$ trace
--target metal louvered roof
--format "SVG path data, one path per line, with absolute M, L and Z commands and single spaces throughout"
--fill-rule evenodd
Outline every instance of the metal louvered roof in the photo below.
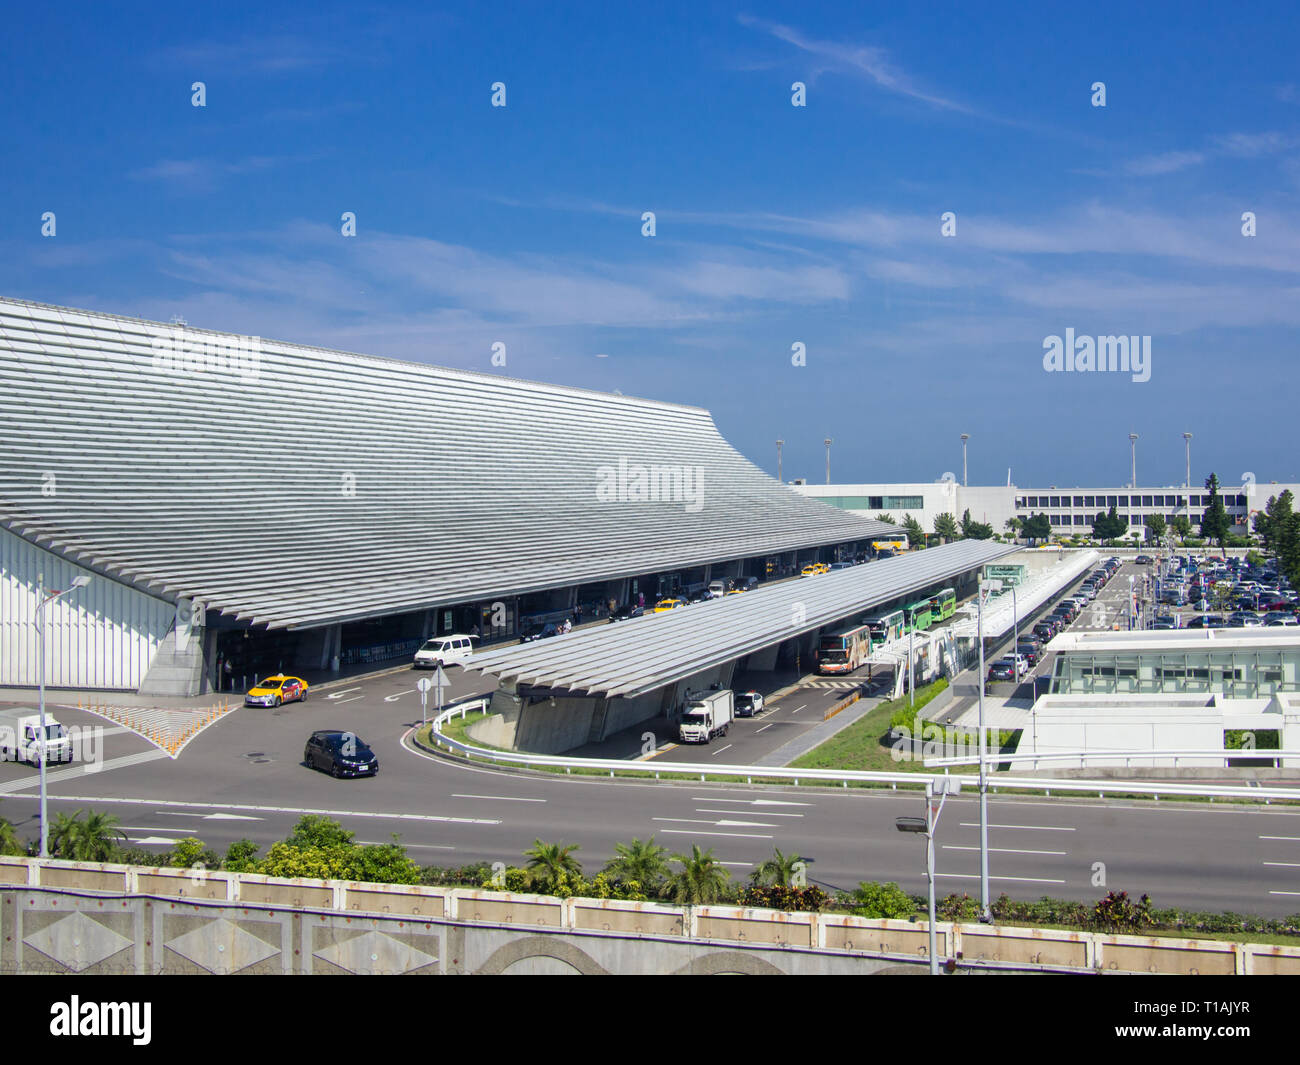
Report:
M 895 598 L 918 592 L 1021 549 L 1015 545 L 969 540 L 829 573 L 760 587 L 752 591 L 675 610 L 528 643 L 476 653 L 466 667 L 492 674 L 503 681 L 605 696 L 635 696 L 684 679 L 779 642 L 866 611 Z
M 173 367 L 165 345 L 202 342 L 230 352 L 236 336 L 14 300 L 0 300 L 0 523 L 31 541 L 166 599 L 189 597 L 248 622 L 278 627 L 309 627 L 871 537 L 898 531 L 803 497 L 764 474 L 722 439 L 706 410 L 496 376 L 262 340 L 242 363 L 201 363 L 184 350 Z M 638 501 L 637 467 L 667 470 L 663 500 Z M 623 502 L 605 491 L 620 482 L 631 487 Z M 698 509 L 692 487 L 697 470 L 702 488 Z

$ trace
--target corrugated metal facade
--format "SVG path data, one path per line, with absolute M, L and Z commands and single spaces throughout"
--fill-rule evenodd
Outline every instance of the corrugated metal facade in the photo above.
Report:
M 208 332 L 27 302 L 0 300 L 0 525 L 168 601 L 189 597 L 230 616 L 276 628 L 307 628 L 875 537 L 894 529 L 800 496 L 763 473 L 722 439 L 706 410 L 493 376 Z
M 43 615 L 46 637 L 45 682 L 48 686 L 137 690 L 157 649 L 175 621 L 175 607 L 66 561 L 0 528 L 0 685 L 35 686 L 38 682 L 38 642 L 34 621 L 37 602 L 37 574 L 43 572 L 47 589 L 67 589 L 76 575 L 92 575 L 90 584 L 47 606 Z

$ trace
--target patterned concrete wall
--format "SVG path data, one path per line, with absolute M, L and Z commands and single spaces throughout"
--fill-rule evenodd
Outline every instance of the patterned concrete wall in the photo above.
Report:
M 677 907 L 658 903 L 548 897 L 479 890 L 279 879 L 256 875 L 0 857 L 0 973 L 288 973 L 477 974 L 481 973 L 810 974 L 925 973 L 927 940 L 925 924 L 833 914 L 784 913 L 727 906 Z M 1126 972 L 1300 975 L 1300 947 L 945 923 L 936 928 L 940 958 L 954 959 L 956 972 Z

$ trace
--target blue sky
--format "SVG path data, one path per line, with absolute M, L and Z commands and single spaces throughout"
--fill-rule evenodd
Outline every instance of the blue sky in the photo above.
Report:
M 1132 431 L 1143 483 L 1182 483 L 1184 431 L 1193 431 L 1193 477 L 1300 480 L 1294 416 L 1300 293 L 1300 78 L 1295 5 L 722 5 L 535 4 L 342 7 L 326 3 L 300 7 L 116 5 L 14 13 L 0 49 L 0 106 L 6 139 L 0 294 L 214 328 L 702 405 L 741 452 L 775 473 L 775 438 L 785 439 L 785 475 L 823 479 L 825 437 L 831 436 L 834 481 L 929 481 L 960 468 L 960 432 L 970 432 L 970 482 L 1031 485 L 1127 482 Z M 1044 372 L 1043 339 L 1070 328 L 1080 335 L 1151 335 L 1151 379 Z M 495 341 L 508 345 L 505 370 L 489 365 Z M 342 212 L 356 212 L 357 237 L 340 235 Z M 41 237 L 42 212 L 56 212 L 57 236 Z M 791 106 L 792 82 L 807 84 L 807 107 Z M 191 107 L 192 82 L 206 83 L 206 107 Z M 491 107 L 491 83 L 506 84 L 506 107 Z M 956 235 L 940 236 L 942 212 L 956 212 Z M 642 236 L 642 211 L 656 212 L 656 236 Z M 1244 211 L 1256 213 L 1257 236 L 1241 235 Z M 1091 106 L 1095 81 L 1106 83 L 1106 108 Z M 793 343 L 806 344 L 807 365 L 790 365 Z

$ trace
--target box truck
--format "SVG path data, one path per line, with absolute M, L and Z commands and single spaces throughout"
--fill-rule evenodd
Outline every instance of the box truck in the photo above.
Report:
M 15 760 L 38 764 L 40 759 L 40 716 L 38 711 L 28 708 L 0 711 L 0 760 Z M 46 731 L 46 752 L 47 762 L 72 761 L 72 740 L 63 726 L 48 711 L 45 715 Z
M 681 720 L 679 732 L 681 743 L 707 743 L 716 736 L 725 735 L 734 715 L 734 692 L 728 689 L 688 693 Z

